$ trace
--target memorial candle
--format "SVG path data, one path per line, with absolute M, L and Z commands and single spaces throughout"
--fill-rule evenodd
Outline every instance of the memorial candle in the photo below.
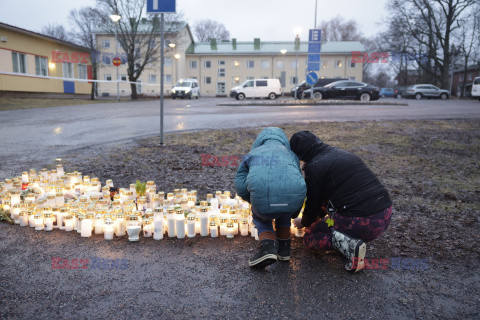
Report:
M 118 237 L 124 236 L 126 233 L 126 221 L 125 216 L 121 211 L 117 210 L 115 210 L 116 214 L 115 229 L 115 235 Z
M 11 212 L 11 219 L 13 219 L 15 224 L 20 224 L 19 215 L 20 212 L 22 207 L 21 204 L 18 203 L 13 205 L 10 214 Z
M 35 223 L 34 216 L 35 212 L 34 210 L 30 210 L 27 212 L 28 218 L 29 227 L 35 227 Z
M 249 229 L 248 220 L 244 218 L 242 218 L 240 222 L 240 232 L 242 236 L 248 236 L 249 232 Z
M 145 219 L 143 222 L 143 236 L 147 238 L 148 237 L 152 237 L 154 229 L 153 227 L 152 220 L 150 219 Z
M 208 220 L 209 220 L 208 214 L 208 210 L 206 207 L 202 207 L 200 210 L 200 235 L 203 236 L 208 236 L 209 232 Z
M 184 211 L 181 209 L 176 209 L 176 231 L 177 237 L 178 239 L 182 239 L 185 238 L 185 220 Z
M 126 230 L 128 234 L 129 238 L 129 241 L 139 241 L 139 236 L 141 229 L 141 227 L 138 220 L 138 216 L 136 215 L 129 215 Z
M 73 230 L 74 220 L 72 215 L 71 214 L 67 214 L 64 220 L 65 226 L 64 230 L 68 232 L 72 231 Z
M 104 233 L 104 216 L 102 213 L 98 212 L 95 216 L 94 227 L 94 233 L 96 234 L 100 234 Z M 113 231 L 113 226 L 112 229 Z
M 192 238 L 196 236 L 195 225 L 196 219 L 196 215 L 193 213 L 189 213 L 187 216 L 187 236 L 190 238 Z
M 104 240 L 113 240 L 114 234 L 114 221 L 110 218 L 108 218 L 103 221 Z
M 81 237 L 90 237 L 92 234 L 93 227 L 93 223 L 94 215 L 91 213 L 87 213 L 85 217 L 86 218 L 81 221 Z
M 226 234 L 227 238 L 233 238 L 234 236 L 234 227 L 232 222 L 228 222 L 226 228 Z
M 154 209 L 154 230 L 153 239 L 155 240 L 159 240 L 163 239 L 164 231 L 164 225 L 163 208 L 158 207 Z
M 35 230 L 38 231 L 44 230 L 44 223 L 43 214 L 41 213 L 36 213 L 34 217 L 35 226 Z
M 51 211 L 52 210 L 47 210 L 45 211 L 44 212 L 44 230 L 47 231 L 52 231 L 53 229 L 53 215 Z M 45 208 L 48 209 L 50 208 Z
M 28 216 L 26 212 L 22 210 L 21 212 L 20 210 L 19 217 L 19 222 L 20 226 L 28 226 Z
M 176 233 L 175 232 L 176 217 L 175 216 L 175 209 L 172 207 L 170 207 L 167 211 L 167 223 L 168 237 L 175 237 Z
M 211 221 L 210 224 L 210 234 L 212 238 L 214 238 L 218 237 L 218 229 L 216 221 Z

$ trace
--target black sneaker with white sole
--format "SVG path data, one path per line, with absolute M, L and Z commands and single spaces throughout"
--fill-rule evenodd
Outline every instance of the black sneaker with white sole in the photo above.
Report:
M 277 257 L 279 261 L 289 261 L 290 259 L 290 255 L 291 239 L 283 240 L 277 238 L 277 239 L 279 246 L 278 250 Z
M 276 262 L 277 261 L 278 245 L 277 241 L 267 239 L 260 242 L 260 249 L 258 253 L 253 257 L 249 261 L 249 266 L 253 268 L 263 268 L 267 266 Z

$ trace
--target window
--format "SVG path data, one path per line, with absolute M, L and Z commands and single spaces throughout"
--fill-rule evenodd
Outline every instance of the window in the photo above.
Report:
M 156 83 L 157 81 L 157 75 L 155 74 L 149 74 L 149 82 L 152 83 Z
M 468 76 L 468 81 L 474 80 L 473 79 L 473 75 L 471 72 Z
M 329 65 L 328 61 L 323 61 L 323 69 L 327 69 L 329 66 Z
M 225 77 L 225 69 L 223 68 L 219 68 L 218 71 L 218 77 Z
M 291 67 L 292 69 L 296 69 L 298 66 L 296 59 L 295 61 L 291 61 Z
M 354 81 L 356 80 L 355 77 L 350 77 L 347 79 Z
M 476 85 L 480 84 L 480 78 L 476 78 L 473 83 L 475 85 Z
M 105 74 L 104 76 L 104 80 L 107 81 L 112 81 L 112 79 L 111 74 Z
M 171 66 L 172 64 L 172 58 L 170 57 L 165 57 L 164 60 L 164 66 Z
M 190 61 L 190 68 L 192 69 L 196 69 L 197 67 L 197 61 Z
M 336 60 L 334 66 L 335 64 L 335 68 L 342 68 L 343 65 L 341 60 Z
M 204 61 L 204 68 L 211 68 L 211 61 Z
M 219 60 L 218 63 L 218 65 L 223 66 L 225 65 L 225 61 L 223 60 Z
M 63 76 L 65 78 L 74 78 L 73 65 L 72 63 L 68 63 L 64 62 L 63 64 L 62 62 Z
M 268 69 L 270 66 L 269 67 L 270 61 L 266 60 L 262 60 L 262 68 L 264 69 Z
M 264 77 L 261 77 L 261 79 L 268 79 L 270 77 L 266 76 L 262 76 Z
M 211 77 L 204 77 L 204 84 L 211 84 Z
M 256 86 L 259 87 L 267 87 L 267 81 L 265 80 L 258 80 L 260 81 L 256 81 Z
M 279 69 L 283 69 L 284 67 L 284 61 L 282 60 L 277 60 L 276 63 L 276 68 Z
M 120 75 L 120 80 L 123 81 L 127 81 L 127 75 Z
M 87 70 L 87 65 L 83 64 L 79 64 L 77 65 L 78 73 L 78 78 L 81 79 L 88 79 Z
M 104 56 L 103 54 L 103 64 L 106 65 L 110 65 L 111 63 L 111 58 L 110 56 L 105 54 Z
M 27 73 L 26 60 L 25 54 L 20 53 L 16 52 L 12 52 L 13 72 L 16 73 Z
M 47 59 L 43 57 L 35 56 L 36 75 L 43 76 L 48 76 Z
M 165 74 L 165 83 L 169 84 L 173 83 L 173 80 L 172 75 L 168 74 Z
M 247 61 L 247 68 L 253 68 L 255 67 L 254 60 L 251 60 Z
M 103 48 L 110 48 L 110 39 L 104 39 L 103 38 L 102 43 Z
M 298 82 L 298 78 L 296 77 L 290 77 L 290 84 L 297 84 Z
M 353 63 L 351 59 L 349 60 L 348 61 L 349 67 L 352 68 L 356 68 L 356 64 L 354 61 Z
M 244 86 L 242 87 L 254 87 L 254 81 L 250 81 L 246 82 Z
M 462 72 L 459 77 L 459 80 L 462 81 L 464 80 L 464 75 Z
M 245 79 L 250 80 L 254 79 L 254 77 L 253 76 L 249 76 Z

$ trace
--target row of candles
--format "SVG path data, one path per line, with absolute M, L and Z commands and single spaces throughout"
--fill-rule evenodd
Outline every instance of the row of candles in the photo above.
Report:
M 207 194 L 206 201 L 198 201 L 196 190 L 176 189 L 172 193 L 158 192 L 155 183 L 151 181 L 146 182 L 146 191 L 144 195 L 137 195 L 135 183 L 128 188 L 120 188 L 116 194 L 112 194 L 113 180 L 107 180 L 103 188 L 98 178 L 83 177 L 81 172 L 65 173 L 62 165 L 57 165 L 56 171 L 43 169 L 37 173 L 33 168 L 18 177 L 0 182 L 0 208 L 5 212 L 9 212 L 11 219 L 21 226 L 29 226 L 39 231 L 51 231 L 55 229 L 67 231 L 76 231 L 83 237 L 90 237 L 94 234 L 103 235 L 106 240 L 128 235 L 129 241 L 138 241 L 141 233 L 146 238 L 151 237 L 156 240 L 161 240 L 166 235 L 171 238 L 175 237 L 179 239 L 196 237 L 197 235 L 214 237 L 225 236 L 230 239 L 237 235 L 246 236 L 250 235 L 258 240 L 258 233 L 252 221 L 251 209 L 249 204 L 236 195 L 233 199 L 229 191 L 217 191 L 213 194 Z M 303 229 L 296 229 L 292 224 L 292 231 L 298 237 L 303 236 Z

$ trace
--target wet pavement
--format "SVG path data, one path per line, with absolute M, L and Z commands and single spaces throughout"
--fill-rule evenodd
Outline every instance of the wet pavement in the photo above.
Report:
M 36 167 L 50 163 L 54 158 L 59 157 L 76 149 L 94 146 L 101 147 L 159 133 L 160 127 L 159 112 L 159 100 L 152 101 L 111 103 L 75 106 L 6 111 L 0 112 L 0 179 L 17 173 L 28 165 Z M 223 102 L 228 103 L 236 100 L 230 98 L 202 98 L 198 100 L 165 100 L 165 111 L 164 128 L 165 132 L 259 126 L 309 121 L 354 121 L 363 120 L 480 118 L 480 103 L 475 100 L 460 101 L 456 100 L 441 101 L 437 100 L 410 100 L 384 99 L 393 102 L 409 102 L 408 106 L 264 106 L 216 106 Z

